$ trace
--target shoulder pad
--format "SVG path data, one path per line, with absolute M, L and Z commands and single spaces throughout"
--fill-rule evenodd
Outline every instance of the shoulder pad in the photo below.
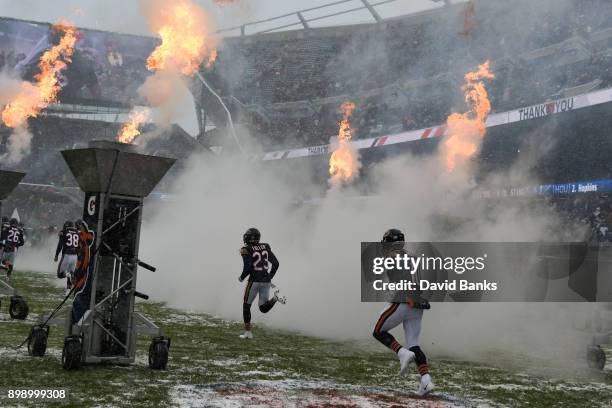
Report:
M 249 252 L 247 247 L 242 247 L 240 250 L 240 255 L 247 255 Z

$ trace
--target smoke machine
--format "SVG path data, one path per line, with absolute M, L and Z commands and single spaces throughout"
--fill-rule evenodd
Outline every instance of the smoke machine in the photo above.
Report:
M 136 290 L 138 266 L 153 272 L 155 268 L 138 259 L 143 202 L 174 163 L 175 159 L 139 154 L 133 145 L 104 141 L 91 141 L 87 148 L 61 151 L 63 156 L 80 187 L 85 193 L 83 221 L 79 231 L 81 244 L 75 280 L 74 299 L 71 306 L 61 306 L 49 315 L 43 316 L 39 325 L 33 327 L 28 345 L 31 356 L 44 356 L 50 324 L 64 325 L 65 337 L 62 358 L 62 364 L 65 369 L 76 369 L 83 363 L 91 364 L 107 362 L 129 365 L 135 361 L 137 333 L 152 336 L 149 352 L 149 366 L 154 369 L 166 369 L 170 342 L 161 329 L 140 313 L 134 311 L 135 297 L 149 298 Z
M 14 319 L 24 320 L 27 317 L 29 310 L 27 303 L 23 297 L 19 295 L 18 291 L 11 286 L 4 280 L 5 276 L 0 276 L 0 296 L 10 296 L 9 313 L 10 317 Z M 25 175 L 25 173 L 9 171 L 0 171 L 0 214 L 2 214 L 2 201 L 7 198 L 10 193 L 14 190 Z M 0 248 L 0 256 L 3 252 L 3 248 Z M 0 268 L 1 271 L 5 268 Z

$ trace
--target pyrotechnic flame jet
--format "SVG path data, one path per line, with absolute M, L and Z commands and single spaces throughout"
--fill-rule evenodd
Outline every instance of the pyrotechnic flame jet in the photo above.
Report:
M 210 33 L 210 26 L 209 19 L 203 9 L 190 0 L 163 0 L 153 2 L 147 11 L 147 15 L 152 29 L 160 36 L 161 42 L 148 57 L 146 63 L 148 70 L 157 73 L 172 74 L 190 76 L 196 72 L 205 60 L 208 67 L 216 60 L 217 54 L 215 47 L 216 40 Z M 131 112 L 129 121 L 122 128 L 117 136 L 118 141 L 131 144 L 140 134 L 139 128 L 150 116 L 150 112 L 146 113 L 142 109 Z M 167 76 L 159 74 L 158 79 L 165 82 Z M 148 100 L 151 105 L 155 105 L 160 102 Z
M 38 116 L 49 104 L 57 102 L 57 96 L 62 87 L 60 80 L 60 73 L 66 69 L 72 60 L 78 36 L 76 28 L 71 24 L 65 21 L 61 21 L 52 26 L 53 33 L 61 35 L 58 44 L 53 46 L 42 54 L 38 66 L 40 71 L 35 77 L 35 82 L 31 83 L 26 81 L 22 82 L 20 91 L 11 102 L 6 105 L 2 112 L 2 120 L 5 125 L 12 128 L 25 126 L 28 118 Z
M 2 109 L 0 117 L 1 121 L 7 126 L 14 129 L 7 143 L 7 153 L 0 156 L 1 160 L 10 163 L 18 163 L 29 153 L 32 136 L 28 129 L 28 118 L 37 117 L 49 104 L 57 102 L 57 97 L 64 84 L 61 80 L 61 74 L 72 61 L 76 43 L 80 35 L 72 24 L 65 21 L 61 21 L 52 26 L 47 37 L 49 48 L 42 53 L 37 65 L 38 71 L 34 76 L 33 82 L 23 81 L 18 91 Z
M 491 105 L 485 85 L 484 80 L 491 80 L 496 77 L 490 70 L 489 60 L 478 66 L 477 70 L 465 74 L 465 83 L 461 88 L 464 93 L 464 99 L 469 107 L 468 111 L 464 113 L 453 113 L 447 119 L 447 138 L 442 142 L 441 151 L 446 170 L 451 173 L 459 166 L 464 164 L 479 151 L 482 140 L 486 133 L 485 121 L 491 110 Z
M 340 123 L 338 137 L 331 143 L 334 148 L 329 161 L 330 184 L 333 186 L 352 181 L 358 175 L 359 167 L 359 156 L 357 150 L 351 146 L 350 142 L 353 134 L 353 130 L 350 125 L 350 119 L 355 108 L 354 102 L 344 102 L 341 107 L 343 117 Z

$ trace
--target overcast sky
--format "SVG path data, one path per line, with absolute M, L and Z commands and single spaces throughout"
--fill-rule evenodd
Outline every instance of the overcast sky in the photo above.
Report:
M 52 22 L 62 17 L 68 18 L 83 27 L 140 34 L 149 34 L 146 23 L 139 11 L 139 0 L 0 0 L 0 16 L 5 16 L 39 21 Z M 214 5 L 212 0 L 195 0 L 215 15 L 220 27 L 234 26 L 247 22 L 268 18 L 330 3 L 336 0 L 240 0 L 235 4 L 227 5 L 222 7 Z M 442 3 L 429 0 L 397 0 L 375 8 L 383 18 L 396 16 L 440 6 Z M 330 25 L 372 21 L 371 17 L 367 11 L 360 11 L 313 23 L 313 25 Z M 306 19 L 357 7 L 363 4 L 358 0 L 353 0 L 344 4 L 327 8 L 322 11 L 313 11 L 305 13 Z M 295 16 L 278 21 L 283 24 L 296 21 Z M 372 4 L 381 0 L 370 0 Z M 463 0 L 453 0 L 458 2 Z

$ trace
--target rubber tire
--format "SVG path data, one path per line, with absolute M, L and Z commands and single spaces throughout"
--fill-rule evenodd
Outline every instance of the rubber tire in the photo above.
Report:
M 81 364 L 82 351 L 82 347 L 81 342 L 78 338 L 73 338 L 69 337 L 65 339 L 64 344 L 62 355 L 62 367 L 66 370 L 74 370 L 79 368 Z
M 10 300 L 9 312 L 11 319 L 23 320 L 27 318 L 29 312 L 29 308 L 26 302 L 22 297 L 18 296 L 13 296 Z
M 601 371 L 604 369 L 606 362 L 606 356 L 604 350 L 599 346 L 588 347 L 590 348 L 587 351 L 587 361 L 588 365 L 591 369 L 595 369 Z
M 28 343 L 28 352 L 30 356 L 37 357 L 43 357 L 45 354 L 47 346 L 47 339 L 48 333 L 44 329 L 39 326 L 34 326 Z
M 149 368 L 156 370 L 165 370 L 167 366 L 169 350 L 167 342 L 165 341 L 154 340 L 150 345 L 149 350 Z

